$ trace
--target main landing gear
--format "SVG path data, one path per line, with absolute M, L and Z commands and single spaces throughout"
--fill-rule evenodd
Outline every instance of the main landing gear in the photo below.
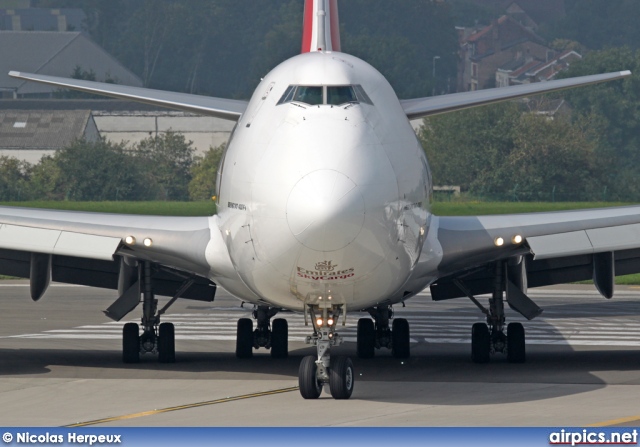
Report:
M 359 358 L 372 358 L 375 354 L 375 349 L 387 348 L 392 350 L 392 355 L 396 358 L 410 358 L 410 334 L 409 325 L 406 319 L 398 318 L 394 319 L 390 328 L 390 321 L 393 317 L 393 309 L 389 306 L 378 306 L 380 307 L 368 309 L 368 311 L 374 319 L 363 318 L 359 319 L 357 329 L 357 354 Z
M 505 334 L 504 290 L 505 278 L 505 264 L 499 261 L 495 266 L 494 287 L 493 294 L 489 301 L 489 309 L 484 308 L 473 296 L 466 292 L 469 297 L 487 316 L 487 323 L 476 323 L 472 325 L 471 344 L 471 355 L 473 363 L 489 363 L 491 354 L 499 352 L 505 354 L 510 363 L 524 363 L 526 359 L 525 332 L 523 325 L 517 322 L 508 323 Z M 463 286 L 457 285 L 463 290 Z
M 299 387 L 302 397 L 306 399 L 317 399 L 320 395 L 324 386 L 328 384 L 331 395 L 335 399 L 349 399 L 353 391 L 355 376 L 352 362 L 349 358 L 340 356 L 331 358 L 330 348 L 341 344 L 343 339 L 336 331 L 337 322 L 343 311 L 342 305 L 333 305 L 329 302 L 316 305 L 309 305 L 305 310 L 305 322 L 309 312 L 314 328 L 314 334 L 306 338 L 306 343 L 317 347 L 317 356 L 307 356 L 303 358 L 299 370 Z
M 279 318 L 270 323 L 272 317 L 276 315 L 280 309 L 263 306 L 259 306 L 253 311 L 253 316 L 257 321 L 257 326 L 254 331 L 252 319 L 246 318 L 239 319 L 237 324 L 236 355 L 239 358 L 251 358 L 253 354 L 253 348 L 258 349 L 262 347 L 271 350 L 271 356 L 274 358 L 286 358 L 288 355 L 288 323 L 286 319 Z
M 160 323 L 160 318 L 165 312 L 178 298 L 187 289 L 192 285 L 193 281 L 187 280 L 178 291 L 175 297 L 170 300 L 161 310 L 157 311 L 158 302 L 153 293 L 151 281 L 151 262 L 142 262 L 140 276 L 142 284 L 143 310 L 142 325 L 142 334 L 140 334 L 140 326 L 136 323 L 126 323 L 123 328 L 123 363 L 139 363 L 141 354 L 149 353 L 157 354 L 159 363 L 175 363 L 175 329 L 172 323 Z

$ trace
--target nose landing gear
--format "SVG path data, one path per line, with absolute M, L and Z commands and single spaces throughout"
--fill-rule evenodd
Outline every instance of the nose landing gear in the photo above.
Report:
M 317 356 L 307 356 L 303 358 L 299 370 L 299 386 L 302 397 L 306 399 L 317 399 L 320 395 L 324 386 L 328 385 L 331 394 L 334 399 L 349 399 L 353 392 L 355 377 L 352 361 L 347 357 L 339 356 L 331 358 L 330 351 L 332 347 L 340 345 L 344 340 L 336 331 L 337 322 L 343 311 L 342 305 L 333 305 L 329 302 L 318 305 L 309 305 L 305 310 L 305 321 L 307 321 L 307 315 L 310 314 L 314 329 L 313 335 L 306 337 L 306 343 L 317 347 Z

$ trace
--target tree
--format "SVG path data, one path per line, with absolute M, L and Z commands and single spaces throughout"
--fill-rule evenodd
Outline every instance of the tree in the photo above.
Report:
M 0 156 L 0 199 L 4 201 L 17 201 L 29 199 L 28 176 L 29 164 L 14 157 Z
M 191 167 L 193 163 L 195 150 L 191 141 L 186 140 L 183 134 L 172 132 L 168 132 L 161 135 L 150 137 L 136 144 L 132 152 L 137 164 L 144 172 L 145 182 L 150 185 L 156 185 L 159 189 L 159 198 L 166 200 L 189 200 L 189 184 L 191 180 Z
M 501 104 L 436 116 L 424 120 L 424 124 L 419 136 L 425 150 L 433 172 L 434 185 L 460 185 L 466 190 L 479 191 L 488 186 L 483 182 L 508 156 L 513 147 L 513 131 L 517 124 L 520 111 L 515 103 L 501 103 Z
M 640 68 L 640 51 L 625 47 L 605 50 L 590 53 L 580 61 L 572 64 L 568 71 L 561 73 L 562 78 L 625 70 L 631 70 L 635 75 L 620 81 L 609 82 L 593 86 L 569 90 L 562 94 L 569 101 L 573 108 L 576 119 L 595 115 L 600 123 L 602 138 L 599 149 L 602 158 L 608 160 L 606 164 L 610 187 L 610 199 L 635 201 L 640 200 L 640 185 L 637 181 L 640 171 L 640 105 L 640 79 L 636 74 Z
M 637 49 L 640 45 L 640 29 L 637 25 L 637 18 L 640 14 L 640 3 L 636 0 L 566 0 L 567 13 L 565 17 L 545 27 L 541 31 L 548 40 L 555 38 L 562 38 L 576 41 L 593 50 L 598 50 L 612 47 L 629 46 Z
M 209 200 L 217 193 L 216 188 L 216 182 L 219 165 L 226 145 L 222 145 L 214 148 L 210 148 L 203 156 L 196 157 L 191 170 L 192 179 L 189 185 L 189 195 L 191 200 Z
M 522 111 L 517 103 L 511 102 L 433 117 L 425 120 L 420 136 L 432 168 L 435 185 L 459 185 L 473 194 L 501 199 L 536 200 L 550 200 L 554 198 L 568 200 L 592 200 L 602 198 L 599 195 L 606 183 L 601 174 L 604 161 L 598 151 L 600 127 L 595 119 L 582 118 L 574 123 L 565 118 L 550 119 L 543 115 Z
M 102 95 L 96 95 L 75 90 L 63 89 L 59 89 L 54 92 L 54 97 L 60 99 L 105 99 L 106 97 Z M 91 69 L 87 70 L 83 69 L 80 65 L 76 65 L 71 75 L 71 78 L 80 80 L 95 81 L 97 80 L 95 72 Z M 118 83 L 108 75 L 104 82 L 114 84 Z
M 95 142 L 89 142 L 82 140 L 78 140 L 66 148 L 57 151 L 51 160 L 45 159 L 45 164 L 54 163 L 58 172 L 54 172 L 53 177 L 41 176 L 40 185 L 54 185 L 56 194 L 67 200 L 88 200 L 92 201 L 109 200 L 133 200 L 148 199 L 150 195 L 149 185 L 145 183 L 142 173 L 137 164 L 132 162 L 132 158 L 125 149 L 123 142 L 119 144 L 109 143 L 105 139 Z

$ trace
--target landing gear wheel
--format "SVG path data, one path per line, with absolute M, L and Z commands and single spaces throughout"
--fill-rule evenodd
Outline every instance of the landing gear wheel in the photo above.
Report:
M 317 379 L 317 371 L 316 358 L 313 356 L 307 356 L 303 358 L 299 368 L 299 387 L 300 393 L 304 399 L 316 399 L 320 396 L 322 389 L 322 384 Z
M 274 320 L 273 320 L 271 332 L 271 356 L 274 358 L 288 358 L 288 324 L 287 319 L 279 318 Z
M 160 323 L 158 331 L 158 361 L 161 363 L 175 363 L 175 326 L 171 323 Z
M 123 352 L 123 363 L 139 363 L 140 359 L 140 346 L 139 325 L 135 323 L 126 323 L 123 327 Z
M 375 354 L 375 332 L 374 321 L 368 318 L 362 318 L 358 320 L 357 331 L 357 356 L 364 359 L 373 358 Z
M 236 356 L 242 359 L 251 358 L 253 353 L 253 323 L 251 319 L 246 318 L 238 319 L 237 327 L 236 350 Z
M 491 339 L 487 324 L 478 322 L 474 324 L 473 323 L 471 340 L 472 350 L 471 356 L 474 363 L 488 363 L 490 359 Z
M 524 363 L 526 359 L 525 332 L 523 325 L 520 323 L 515 322 L 513 323 L 509 323 L 507 327 L 507 358 L 510 363 Z
M 392 330 L 392 353 L 395 358 L 399 358 L 401 359 L 410 357 L 410 335 L 409 324 L 407 320 L 402 318 L 393 319 Z
M 330 390 L 333 398 L 342 400 L 350 398 L 353 391 L 355 376 L 353 369 L 353 364 L 349 358 L 340 356 L 332 359 L 332 364 L 330 370 Z

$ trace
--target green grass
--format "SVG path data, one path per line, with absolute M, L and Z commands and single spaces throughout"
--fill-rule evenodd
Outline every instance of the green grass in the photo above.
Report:
M 128 202 L 124 201 L 112 202 L 85 202 L 63 201 L 36 201 L 32 202 L 5 202 L 0 204 L 4 206 L 13 206 L 35 208 L 41 208 L 61 210 L 83 211 L 146 215 L 192 216 L 209 216 L 215 214 L 215 203 L 211 201 L 187 202 L 169 202 L 165 201 L 143 202 Z
M 492 214 L 504 214 L 555 211 L 571 210 L 589 208 L 596 208 L 632 205 L 627 203 L 593 202 L 490 202 L 434 202 L 433 207 L 433 211 L 435 215 L 450 216 L 481 215 Z

